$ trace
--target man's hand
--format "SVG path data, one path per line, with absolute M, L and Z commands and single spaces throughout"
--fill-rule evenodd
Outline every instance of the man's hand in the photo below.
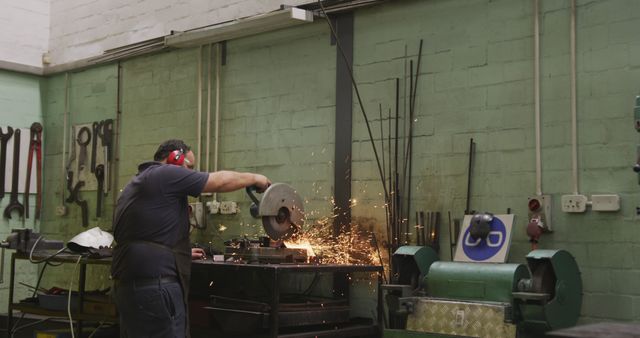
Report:
M 196 260 L 201 259 L 203 260 L 206 259 L 205 251 L 201 248 L 192 248 L 191 250 L 191 254 L 192 260 Z
M 257 192 L 262 193 L 271 185 L 271 182 L 266 176 L 258 174 L 255 174 L 255 182 L 254 184 L 257 188 Z

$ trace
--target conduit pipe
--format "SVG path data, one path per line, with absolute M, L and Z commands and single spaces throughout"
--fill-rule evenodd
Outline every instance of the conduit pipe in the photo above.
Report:
M 117 199 L 119 196 L 118 189 L 119 181 L 120 149 L 119 151 L 122 123 L 122 104 L 123 96 L 122 98 L 123 82 L 123 69 L 121 61 L 118 61 L 117 66 L 117 81 L 116 104 L 115 134 L 113 140 L 114 145 L 112 150 L 113 154 L 112 159 L 115 163 L 111 166 L 109 175 L 111 187 L 113 192 L 112 197 L 112 205 L 115 207 L 117 203 Z M 73 141 L 70 145 L 74 144 Z
M 534 20 L 534 100 L 535 122 L 535 146 L 536 168 L 536 192 L 538 196 L 542 195 L 541 162 L 541 136 L 540 113 L 540 44 L 539 21 L 539 0 L 533 0 Z
M 205 159 L 205 164 L 204 166 L 205 172 L 209 172 L 210 166 L 210 142 L 211 134 L 210 136 L 211 118 L 211 105 L 212 67 L 212 61 L 211 59 L 213 55 L 212 51 L 213 47 L 213 44 L 209 44 L 209 48 L 207 68 L 207 105 L 205 142 L 206 146 Z
M 221 62 L 221 50 L 220 43 L 216 43 L 216 54 L 215 58 L 216 62 L 216 84 L 215 88 L 216 92 L 215 103 L 215 113 L 214 150 L 214 160 L 213 171 L 218 171 L 218 161 L 219 157 L 218 153 L 219 145 L 219 133 L 220 111 L 220 86 Z M 217 201 L 217 193 L 214 193 L 214 201 Z
M 65 74 L 65 97 L 64 102 L 63 125 L 62 150 L 61 169 L 61 194 L 62 200 L 60 206 L 64 211 L 65 205 L 66 175 L 66 155 L 67 133 L 69 110 L 69 74 L 67 71 Z
M 578 184 L 577 141 L 577 104 L 576 81 L 576 0 L 571 0 L 571 23 L 570 28 L 571 72 L 571 120 L 572 158 L 572 170 L 573 192 L 574 196 L 579 194 Z
M 197 141 L 197 151 L 201 159 L 202 158 L 201 139 L 201 132 L 202 124 L 201 126 L 202 114 L 202 54 L 203 50 L 202 46 L 199 47 L 198 62 L 197 68 L 198 74 L 197 87 L 198 91 L 197 100 L 198 98 L 197 111 L 197 122 L 196 131 L 197 137 L 196 135 Z M 200 169 L 200 161 L 196 161 L 196 169 Z

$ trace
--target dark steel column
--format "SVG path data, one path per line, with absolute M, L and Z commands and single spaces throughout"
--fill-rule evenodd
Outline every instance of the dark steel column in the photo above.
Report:
M 332 20 L 339 40 L 348 61 L 349 65 L 346 64 L 340 51 L 336 46 L 336 98 L 335 155 L 334 187 L 335 209 L 337 216 L 334 220 L 334 235 L 338 234 L 342 226 L 348 228 L 351 221 L 350 203 L 351 195 L 351 172 L 352 150 L 352 120 L 353 92 L 349 70 L 353 65 L 353 42 L 354 20 L 353 12 L 336 15 Z

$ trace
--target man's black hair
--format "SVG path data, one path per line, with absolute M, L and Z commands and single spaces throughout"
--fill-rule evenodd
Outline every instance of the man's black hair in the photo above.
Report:
M 190 147 L 181 140 L 172 139 L 163 142 L 158 148 L 154 155 L 154 161 L 162 161 L 166 159 L 172 151 L 177 150 L 181 150 L 185 153 L 191 150 Z

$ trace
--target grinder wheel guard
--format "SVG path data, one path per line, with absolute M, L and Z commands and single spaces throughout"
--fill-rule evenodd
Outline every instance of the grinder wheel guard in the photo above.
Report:
M 248 187 L 247 192 L 254 202 L 251 208 L 251 213 L 253 217 L 262 218 L 262 223 L 265 231 L 270 238 L 274 240 L 288 239 L 298 232 L 302 226 L 304 219 L 304 210 L 302 198 L 296 192 L 292 187 L 284 183 L 275 183 L 268 187 L 259 202 L 250 190 L 255 190 L 255 187 Z

